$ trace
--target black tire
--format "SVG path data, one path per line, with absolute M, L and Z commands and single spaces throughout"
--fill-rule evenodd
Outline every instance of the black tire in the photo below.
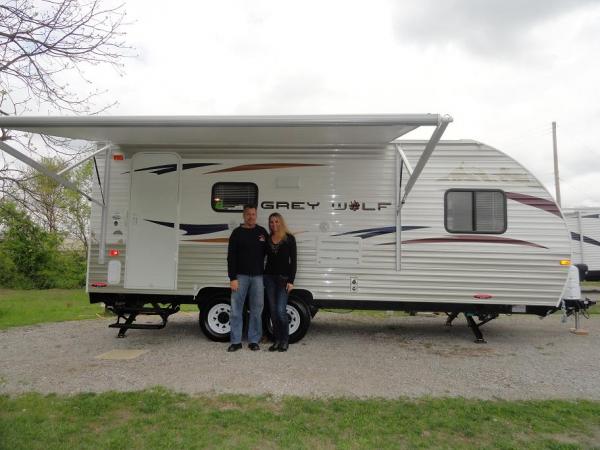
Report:
M 222 295 L 218 295 L 204 302 L 200 305 L 199 324 L 202 331 L 209 339 L 218 342 L 228 342 L 230 339 L 230 326 L 229 322 L 230 314 L 230 298 Z
M 292 293 L 289 297 L 288 302 L 287 309 L 290 322 L 290 328 L 289 343 L 292 344 L 301 340 L 306 334 L 310 326 L 311 320 L 311 313 L 309 312 L 309 308 L 304 301 Z M 273 340 L 273 328 L 268 309 L 268 305 L 265 305 L 266 308 L 263 316 L 265 333 Z

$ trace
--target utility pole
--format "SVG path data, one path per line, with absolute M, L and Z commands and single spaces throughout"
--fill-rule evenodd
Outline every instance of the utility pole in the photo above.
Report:
M 557 146 L 556 123 L 554 120 L 552 123 L 553 146 L 554 164 L 555 189 L 556 193 L 556 200 L 559 207 L 561 207 L 561 198 L 560 189 L 559 174 L 558 161 Z

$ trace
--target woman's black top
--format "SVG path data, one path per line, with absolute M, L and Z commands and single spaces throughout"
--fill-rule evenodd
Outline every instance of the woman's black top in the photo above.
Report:
M 293 235 L 287 234 L 285 239 L 283 239 L 276 244 L 272 243 L 272 235 L 267 240 L 266 250 L 267 260 L 264 274 L 273 274 L 286 276 L 289 283 L 294 283 L 297 266 L 297 254 L 296 241 Z

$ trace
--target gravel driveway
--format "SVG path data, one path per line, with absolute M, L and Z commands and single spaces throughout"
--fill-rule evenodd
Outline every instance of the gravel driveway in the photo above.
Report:
M 308 334 L 300 343 L 292 345 L 288 353 L 269 353 L 265 344 L 258 353 L 245 348 L 235 353 L 226 353 L 227 344 L 211 342 L 202 335 L 197 324 L 197 313 L 177 313 L 163 330 L 130 330 L 126 339 L 115 339 L 117 330 L 106 328 L 110 321 L 105 319 L 37 325 L 0 331 L 0 393 L 16 393 L 29 391 L 65 393 L 136 390 L 158 385 L 189 393 L 234 393 L 312 396 L 382 397 L 451 396 L 514 399 L 577 398 L 600 399 L 600 316 L 582 322 L 590 332 L 589 336 L 575 336 L 568 331 L 573 322 L 561 323 L 559 313 L 542 320 L 532 316 L 503 316 L 482 328 L 488 344 L 475 344 L 464 318 L 458 318 L 452 327 L 444 327 L 445 316 L 389 317 L 370 317 L 321 311 L 314 319 Z M 143 354 L 131 360 L 102 360 L 96 356 L 118 349 L 145 350 Z

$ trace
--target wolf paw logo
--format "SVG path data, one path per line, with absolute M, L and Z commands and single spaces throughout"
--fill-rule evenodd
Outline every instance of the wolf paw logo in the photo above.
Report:
M 360 207 L 360 203 L 357 201 L 355 200 L 351 202 L 349 206 L 349 209 L 353 211 L 357 211 Z

